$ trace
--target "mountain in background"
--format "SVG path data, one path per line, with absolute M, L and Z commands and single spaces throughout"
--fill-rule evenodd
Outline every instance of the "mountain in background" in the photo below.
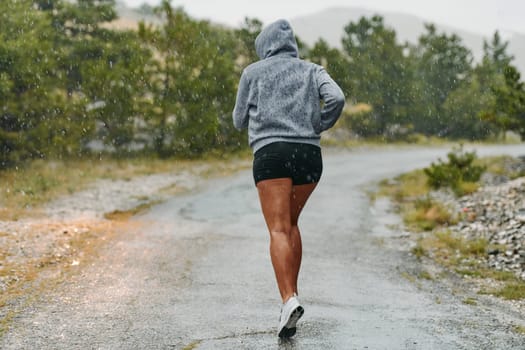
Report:
M 419 36 L 425 32 L 424 24 L 430 22 L 416 16 L 400 13 L 367 10 L 362 8 L 332 8 L 309 15 L 298 17 L 290 20 L 297 35 L 311 47 L 319 38 L 323 38 L 332 46 L 342 48 L 341 39 L 343 35 L 345 26 L 350 22 L 357 22 L 362 16 L 369 17 L 378 14 L 384 18 L 385 25 L 395 30 L 399 42 L 402 43 L 406 41 L 415 44 Z M 436 26 L 438 32 L 455 33 L 462 39 L 464 45 L 471 50 L 477 63 L 483 55 L 483 39 L 491 40 L 491 36 L 487 37 L 482 34 L 471 32 L 433 22 Z M 513 64 L 519 68 L 523 75 L 525 75 L 525 34 L 500 32 L 504 40 L 509 41 L 508 52 L 514 56 Z
M 341 39 L 343 35 L 345 26 L 351 21 L 356 22 L 363 16 L 368 17 L 378 14 L 384 18 L 385 25 L 395 29 L 399 43 L 409 42 L 415 44 L 418 38 L 424 31 L 424 24 L 429 22 L 419 17 L 407 14 L 381 11 L 369 10 L 361 8 L 345 7 L 347 8 L 332 8 L 309 15 L 298 17 L 290 20 L 297 35 L 311 47 L 322 36 L 331 46 L 341 48 Z M 153 7 L 145 5 L 140 8 L 130 8 L 118 0 L 116 8 L 119 16 L 118 20 L 110 25 L 114 28 L 136 29 L 138 21 L 143 20 L 150 23 L 160 24 L 159 19 L 153 15 Z M 475 33 L 435 23 L 438 32 L 455 33 L 462 38 L 463 44 L 471 50 L 476 61 L 480 61 L 483 54 L 483 39 L 491 40 L 491 38 L 479 33 Z M 509 41 L 508 53 L 514 56 L 513 64 L 517 66 L 525 79 L 525 34 L 500 32 L 504 40 Z

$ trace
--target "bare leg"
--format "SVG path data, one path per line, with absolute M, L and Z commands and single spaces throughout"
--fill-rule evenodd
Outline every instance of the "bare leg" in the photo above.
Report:
M 291 240 L 291 220 L 290 205 L 292 190 L 292 180 L 287 178 L 260 181 L 257 185 L 262 210 L 270 235 L 270 251 L 271 259 L 280 293 L 283 301 L 292 296 L 296 288 L 293 275 L 291 272 L 291 267 L 294 263 L 295 259 Z
M 293 278 L 294 282 L 294 294 L 298 294 L 297 282 L 302 258 L 302 242 L 301 237 L 298 226 L 291 226 L 291 241 L 293 253 L 293 259 L 294 257 L 293 263 L 290 267 L 290 272 Z
M 282 300 L 284 302 L 295 293 L 297 293 L 297 280 L 301 262 L 302 250 L 301 239 L 299 230 L 297 226 L 298 217 L 307 199 L 315 187 L 315 184 L 293 186 L 290 178 L 281 178 L 261 181 L 257 185 L 263 214 L 270 233 L 270 253 L 273 266 Z
M 291 213 L 291 234 L 292 244 L 294 251 L 294 259 L 295 259 L 292 270 L 294 277 L 296 287 L 294 292 L 298 295 L 297 283 L 302 257 L 302 242 L 298 222 L 299 217 L 304 206 L 309 197 L 315 188 L 317 184 L 313 184 L 309 184 L 293 186 L 292 190 Z

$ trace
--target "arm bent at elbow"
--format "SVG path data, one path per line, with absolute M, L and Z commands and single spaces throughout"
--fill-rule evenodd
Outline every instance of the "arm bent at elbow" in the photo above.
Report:
M 324 131 L 332 127 L 339 118 L 344 107 L 345 103 L 345 97 L 341 89 L 322 67 L 318 74 L 318 79 L 320 98 L 324 101 L 324 105 L 321 111 L 321 129 Z
M 233 112 L 233 121 L 234 127 L 240 130 L 248 127 L 248 122 L 249 98 L 250 92 L 249 81 L 244 71 L 239 83 L 235 106 Z

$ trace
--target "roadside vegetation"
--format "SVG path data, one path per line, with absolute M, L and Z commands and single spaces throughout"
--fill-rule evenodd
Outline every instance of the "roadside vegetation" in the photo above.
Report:
M 139 155 L 163 158 L 199 158 L 211 151 L 226 153 L 247 148 L 246 133 L 234 129 L 231 120 L 237 85 L 243 68 L 258 59 L 254 47 L 254 40 L 264 25 L 257 18 L 247 18 L 242 26 L 234 29 L 192 18 L 182 8 L 174 8 L 169 0 L 164 0 L 156 7 L 144 6 L 139 10 L 155 20 L 138 23 L 135 29 L 117 28 L 116 0 L 7 0 L 0 3 L 0 170 L 19 167 L 32 160 L 74 160 L 98 156 L 131 159 Z M 342 32 L 342 49 L 331 47 L 321 38 L 311 48 L 298 38 L 301 58 L 323 65 L 341 87 L 347 98 L 347 106 L 338 125 L 339 140 L 342 144 L 370 140 L 377 142 L 435 143 L 440 138 L 471 141 L 504 140 L 507 131 L 512 130 L 518 138 L 525 136 L 525 85 L 507 50 L 508 44 L 497 31 L 485 42 L 482 61 L 475 62 L 470 51 L 457 35 L 439 32 L 434 25 L 428 23 L 415 44 L 400 42 L 395 32 L 385 24 L 381 16 L 370 16 L 349 22 Z M 41 186 L 53 186 L 44 182 Z
M 188 171 L 200 176 L 209 177 L 231 173 L 244 165 L 239 162 L 246 157 L 249 153 L 237 153 L 220 156 L 215 154 L 209 154 L 198 159 L 166 159 L 139 157 L 128 159 L 117 159 L 110 157 L 106 159 L 94 158 L 89 158 L 73 160 L 57 160 L 53 161 L 37 160 L 12 168 L 0 172 L 0 220 L 9 221 L 20 219 L 26 217 L 37 217 L 42 214 L 41 206 L 61 196 L 74 193 L 82 190 L 99 179 L 128 180 L 135 177 L 161 173 Z
M 487 266 L 485 259 L 491 251 L 506 249 L 495 244 L 490 244 L 485 238 L 476 238 L 468 239 L 448 228 L 469 214 L 455 211 L 439 201 L 434 191 L 441 191 L 457 197 L 474 192 L 479 188 L 481 175 L 486 172 L 512 179 L 525 176 L 524 170 L 518 171 L 508 167 L 514 160 L 509 157 L 489 157 L 480 159 L 473 153 L 466 152 L 460 147 L 452 150 L 447 156 L 447 161 L 439 160 L 426 168 L 403 174 L 392 180 L 383 180 L 376 195 L 389 197 L 402 217 L 407 228 L 412 234 L 415 244 L 410 252 L 419 259 L 430 259 L 451 272 L 482 281 L 491 281 L 491 283 L 482 283 L 480 294 L 491 294 L 508 300 L 525 299 L 525 282 L 517 277 L 514 273 L 492 269 Z M 472 305 L 472 299 L 465 302 Z

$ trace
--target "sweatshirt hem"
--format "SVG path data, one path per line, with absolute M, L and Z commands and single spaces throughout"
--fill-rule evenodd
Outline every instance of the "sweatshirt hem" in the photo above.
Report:
M 251 143 L 250 146 L 253 152 L 254 153 L 261 148 L 272 143 L 277 142 L 281 142 L 302 143 L 309 144 L 320 147 L 320 137 L 266 137 L 268 138 L 261 139 Z

